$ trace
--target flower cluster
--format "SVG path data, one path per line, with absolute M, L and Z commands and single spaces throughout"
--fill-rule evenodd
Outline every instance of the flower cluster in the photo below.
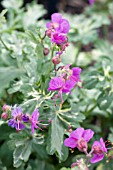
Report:
M 78 128 L 75 131 L 71 132 L 69 138 L 65 139 L 64 144 L 66 146 L 72 148 L 78 148 L 78 150 L 85 153 L 86 155 L 86 157 L 91 158 L 90 161 L 91 163 L 95 163 L 101 161 L 104 157 L 106 153 L 107 155 L 107 149 L 104 142 L 102 138 L 100 138 L 100 141 L 95 141 L 92 146 L 91 151 L 89 153 L 87 152 L 88 148 L 88 143 L 92 137 L 93 137 L 94 133 L 91 129 L 84 130 L 84 128 L 80 128 L 82 127 Z M 76 166 L 76 163 L 75 164 Z
M 58 47 L 59 50 L 57 51 L 55 56 L 53 56 L 52 61 L 54 65 L 59 64 L 61 61 L 60 55 L 64 52 L 62 51 L 65 51 L 66 47 L 68 47 L 68 40 L 67 33 L 69 32 L 70 26 L 68 20 L 64 19 L 61 14 L 57 13 L 53 13 L 55 14 L 52 14 L 51 18 L 51 22 L 47 22 L 46 25 L 47 28 L 46 33 L 46 37 L 47 35 L 50 39 L 51 37 L 51 42 Z
M 58 44 L 56 45 L 61 45 L 66 43 L 68 41 L 67 34 L 69 32 L 70 26 L 68 21 L 62 17 L 62 15 L 58 13 L 54 13 L 53 15 L 52 13 L 51 19 L 52 21 L 51 22 L 47 22 L 46 27 L 47 27 L 46 34 L 49 38 L 50 37 L 52 42 Z
M 2 109 L 6 111 L 4 114 L 3 112 L 1 116 L 3 120 L 8 120 L 8 125 L 11 126 L 11 127 L 16 129 L 16 131 L 18 131 L 22 130 L 26 128 L 26 124 L 25 126 L 26 123 L 30 123 L 32 133 L 34 133 L 34 129 L 39 127 L 36 125 L 38 124 L 38 120 L 39 114 L 38 109 L 35 109 L 33 113 L 31 114 L 33 115 L 26 114 L 25 112 L 25 115 L 22 111 L 22 108 L 20 107 L 14 106 L 13 110 L 11 107 L 12 106 L 9 106 L 5 104 Z
M 62 93 L 71 93 L 71 90 L 76 86 L 79 81 L 80 83 L 80 77 L 81 69 L 79 67 L 75 67 L 71 69 L 70 70 L 70 65 L 65 66 L 61 67 L 60 66 L 58 73 L 60 74 L 57 76 L 53 77 L 49 83 L 49 87 L 48 90 L 51 91 L 57 91 L 58 93 L 58 97 L 60 97 L 61 101 L 62 104 L 63 102 Z
M 76 86 L 79 81 L 80 83 L 80 78 L 81 68 L 77 67 L 75 67 L 71 69 L 69 64 L 66 66 L 61 66 L 57 68 L 56 67 L 61 61 L 61 55 L 65 49 L 67 46 L 68 48 L 68 40 L 67 33 L 69 32 L 70 26 L 68 20 L 64 19 L 61 14 L 57 13 L 54 13 L 51 17 L 51 22 L 47 22 L 46 27 L 47 27 L 46 34 L 49 38 L 51 38 L 52 43 L 53 43 L 59 47 L 59 52 L 58 50 L 55 56 L 52 56 L 52 62 L 54 65 L 55 75 L 56 76 L 52 78 L 49 83 L 48 91 L 54 91 L 59 93 L 52 98 L 55 99 L 59 97 L 61 101 L 61 105 L 64 102 L 62 96 L 63 93 L 71 93 L 71 90 Z

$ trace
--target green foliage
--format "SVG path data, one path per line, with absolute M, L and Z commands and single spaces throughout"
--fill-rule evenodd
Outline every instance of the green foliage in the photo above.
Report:
M 23 0 L 16 1 L 14 0 L 3 0 L 2 5 L 8 10 L 3 10 L 0 14 L 0 102 L 1 106 L 5 103 L 13 105 L 19 103 L 24 112 L 31 114 L 35 108 L 39 108 L 40 115 L 38 120 L 43 122 L 46 128 L 42 130 L 37 129 L 33 135 L 27 131 L 31 131 L 27 125 L 27 130 L 16 133 L 15 130 L 7 126 L 7 122 L 0 120 L 0 170 L 11 170 L 15 169 L 22 170 L 72 170 L 78 170 L 78 168 L 68 168 L 77 158 L 73 161 L 73 157 L 79 153 L 75 150 L 74 155 L 70 153 L 68 148 L 63 145 L 65 137 L 69 135 L 67 129 L 71 126 L 73 130 L 81 126 L 85 128 L 90 128 L 95 131 L 97 140 L 101 136 L 108 139 L 113 142 L 113 71 L 113 45 L 112 45 L 109 33 L 110 25 L 113 20 L 112 9 L 113 3 L 104 2 L 100 5 L 95 4 L 94 7 L 88 7 L 82 14 L 78 15 L 62 14 L 69 20 L 71 27 L 69 34 L 69 40 L 70 46 L 63 55 L 62 64 L 60 65 L 72 63 L 72 66 L 80 66 L 82 69 L 82 73 L 81 77 L 82 83 L 80 83 L 81 88 L 73 89 L 72 94 L 63 95 L 64 103 L 62 107 L 59 107 L 60 102 L 57 98 L 55 107 L 54 102 L 52 99 L 54 92 L 48 92 L 48 85 L 51 77 L 55 75 L 53 71 L 53 66 L 51 62 L 52 50 L 58 49 L 60 47 L 53 48 L 48 37 L 45 38 L 46 22 L 48 21 L 41 19 L 46 12 L 42 5 L 37 4 L 35 1 L 22 8 Z M 112 170 L 112 159 L 109 163 L 103 162 L 90 167 L 91 169 L 102 170 Z M 44 47 L 48 48 L 51 52 L 46 56 L 44 56 Z M 8 15 L 6 20 L 4 15 Z M 104 8 L 100 8 L 102 4 Z M 0 111 L 2 114 L 2 108 Z M 102 32 L 102 37 L 100 34 Z

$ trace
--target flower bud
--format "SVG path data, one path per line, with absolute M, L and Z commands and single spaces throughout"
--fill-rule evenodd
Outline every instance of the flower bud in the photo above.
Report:
M 52 29 L 48 29 L 47 31 L 46 29 L 45 35 L 46 33 L 46 37 L 47 35 L 50 39 L 53 32 L 53 30 Z
M 45 56 L 49 54 L 49 49 L 48 48 L 44 48 L 44 53 L 43 51 L 44 55 Z
M 7 120 L 8 118 L 8 113 L 4 112 L 5 113 L 2 113 L 1 117 L 3 120 Z
M 3 111 L 6 112 L 10 110 L 11 110 L 11 106 L 4 104 L 2 108 Z
M 87 144 L 86 139 L 85 141 L 82 137 L 79 141 L 78 139 L 77 148 L 82 152 L 87 151 L 87 146 L 88 148 Z
M 60 56 L 54 56 L 52 59 L 53 64 L 56 65 L 60 63 L 61 61 L 61 60 Z

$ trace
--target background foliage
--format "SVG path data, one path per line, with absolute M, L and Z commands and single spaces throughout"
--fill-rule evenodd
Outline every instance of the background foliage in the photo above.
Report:
M 17 133 L 1 120 L 0 121 L 0 170 L 11 170 L 15 169 L 22 170 L 69 170 L 70 165 L 80 156 L 77 150 L 73 154 L 62 144 L 68 132 L 66 130 L 70 125 L 74 129 L 80 126 L 94 130 L 96 134 L 96 139 L 100 139 L 100 136 L 113 142 L 113 72 L 113 48 L 111 34 L 111 29 L 113 21 L 113 15 L 112 11 L 113 5 L 113 1 L 98 1 L 92 6 L 87 7 L 81 15 L 62 14 L 69 20 L 71 27 L 69 34 L 69 42 L 70 44 L 62 58 L 62 64 L 72 63 L 72 66 L 78 66 L 82 68 L 81 80 L 83 81 L 83 88 L 75 88 L 70 96 L 64 95 L 65 101 L 61 110 L 54 106 L 54 103 L 51 98 L 53 94 L 48 92 L 47 90 L 50 79 L 53 74 L 50 69 L 51 54 L 45 57 L 43 53 L 44 47 L 51 48 L 50 40 L 47 38 L 42 41 L 41 37 L 44 36 L 46 21 L 42 18 L 46 12 L 42 5 L 37 5 L 35 1 L 25 7 L 22 7 L 23 1 L 5 0 L 1 2 L 5 9 L 0 13 L 0 102 L 1 108 L 4 103 L 6 103 L 11 105 L 18 104 L 22 107 L 24 111 L 31 114 L 36 106 L 40 108 L 40 115 L 39 119 L 44 120 L 47 124 L 52 118 L 52 123 L 42 131 L 37 130 L 34 135 L 30 134 L 27 130 Z M 103 170 L 111 170 L 113 166 L 113 162 L 112 160 L 107 164 L 105 159 L 103 162 L 91 166 L 90 169 Z M 112 150 L 109 154 L 112 155 Z M 5 19 L 4 15 L 6 16 L 7 20 Z

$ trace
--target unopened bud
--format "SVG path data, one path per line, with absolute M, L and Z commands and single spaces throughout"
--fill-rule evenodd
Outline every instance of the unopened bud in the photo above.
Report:
M 10 110 L 11 110 L 11 106 L 4 104 L 2 108 L 4 112 L 6 112 Z
M 74 162 L 71 166 L 71 168 L 73 168 L 79 165 L 77 162 L 75 164 Z
M 77 148 L 82 152 L 87 151 L 87 146 L 88 148 L 87 144 L 86 139 L 85 141 L 82 137 L 77 143 Z
M 8 118 L 8 113 L 4 112 L 5 113 L 2 113 L 1 117 L 3 120 L 7 120 Z
M 54 56 L 52 59 L 53 64 L 56 65 L 60 63 L 61 61 L 61 60 L 60 56 Z
M 50 39 L 53 32 L 52 29 L 47 29 L 49 30 L 46 30 L 45 34 L 46 32 L 46 37 L 47 35 Z
M 44 48 L 44 54 L 45 56 L 49 54 L 49 49 L 48 48 Z

